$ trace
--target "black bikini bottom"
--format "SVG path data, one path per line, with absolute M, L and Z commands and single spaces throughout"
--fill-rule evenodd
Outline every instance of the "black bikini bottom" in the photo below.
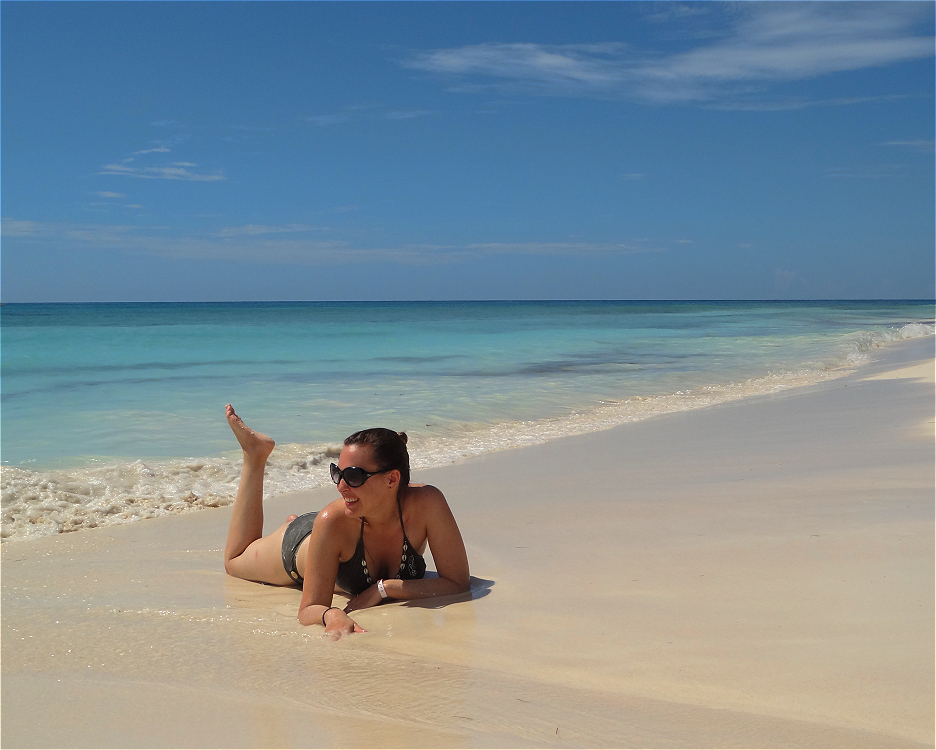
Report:
M 282 559 L 285 570 L 292 580 L 301 584 L 304 578 L 298 573 L 296 565 L 297 552 L 301 544 L 312 531 L 317 512 L 311 512 L 299 516 L 291 522 L 285 531 L 282 544 Z

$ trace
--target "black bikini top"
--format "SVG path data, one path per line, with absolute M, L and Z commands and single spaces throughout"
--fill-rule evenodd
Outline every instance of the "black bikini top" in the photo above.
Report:
M 339 564 L 336 580 L 339 587 L 354 597 L 375 583 L 368 570 L 365 553 L 363 535 L 365 522 L 362 518 L 360 537 L 354 553 L 350 559 Z M 395 578 L 405 580 L 423 579 L 426 569 L 426 563 L 424 557 L 412 546 L 407 537 L 403 526 L 402 509 L 398 502 L 401 527 L 403 531 L 403 544 L 401 562 Z

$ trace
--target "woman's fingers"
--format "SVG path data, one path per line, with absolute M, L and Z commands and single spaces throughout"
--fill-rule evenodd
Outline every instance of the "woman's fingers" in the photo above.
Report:
M 362 633 L 367 632 L 353 620 L 346 615 L 340 622 L 330 623 L 324 632 L 334 640 L 341 638 L 344 635 L 355 633 Z

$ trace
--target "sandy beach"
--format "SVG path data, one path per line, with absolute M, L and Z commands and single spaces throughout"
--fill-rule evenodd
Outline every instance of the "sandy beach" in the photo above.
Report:
M 300 592 L 226 577 L 221 557 L 230 507 L 2 545 L 2 746 L 13 747 L 693 747 L 934 747 L 934 339 L 926 338 L 890 345 L 871 363 L 840 379 L 462 461 L 413 476 L 444 490 L 466 540 L 473 577 L 472 594 L 455 600 L 391 604 L 358 613 L 366 634 L 333 642 L 295 620 Z M 319 509 L 334 497 L 334 488 L 268 498 L 265 525 L 272 530 L 290 513 Z

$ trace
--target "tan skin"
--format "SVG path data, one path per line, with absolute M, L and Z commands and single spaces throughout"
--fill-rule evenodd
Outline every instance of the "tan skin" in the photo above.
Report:
M 342 478 L 337 488 L 342 496 L 326 506 L 317 517 L 311 534 L 302 542 L 297 553 L 297 568 L 304 578 L 298 617 L 303 625 L 322 625 L 324 615 L 325 631 L 336 638 L 364 631 L 348 614 L 380 603 L 382 599 L 376 583 L 351 599 L 343 609 L 332 608 L 338 565 L 354 556 L 364 518 L 364 540 L 368 569 L 375 580 L 383 579 L 389 599 L 410 600 L 458 594 L 469 589 L 469 567 L 463 540 L 445 498 L 437 488 L 428 485 L 410 484 L 399 493 L 406 536 L 421 555 L 430 547 L 439 577 L 405 581 L 396 579 L 403 542 L 397 499 L 401 476 L 397 469 L 369 477 L 361 487 L 351 488 Z M 281 553 L 283 536 L 294 515 L 269 536 L 262 536 L 263 518 L 262 499 L 264 466 L 275 444 L 272 439 L 247 427 L 228 403 L 225 416 L 243 450 L 244 462 L 224 552 L 225 569 L 231 576 L 276 585 L 294 585 L 283 567 Z M 370 445 L 344 445 L 337 463 L 339 469 L 356 466 L 370 472 L 381 470 L 372 457 Z

